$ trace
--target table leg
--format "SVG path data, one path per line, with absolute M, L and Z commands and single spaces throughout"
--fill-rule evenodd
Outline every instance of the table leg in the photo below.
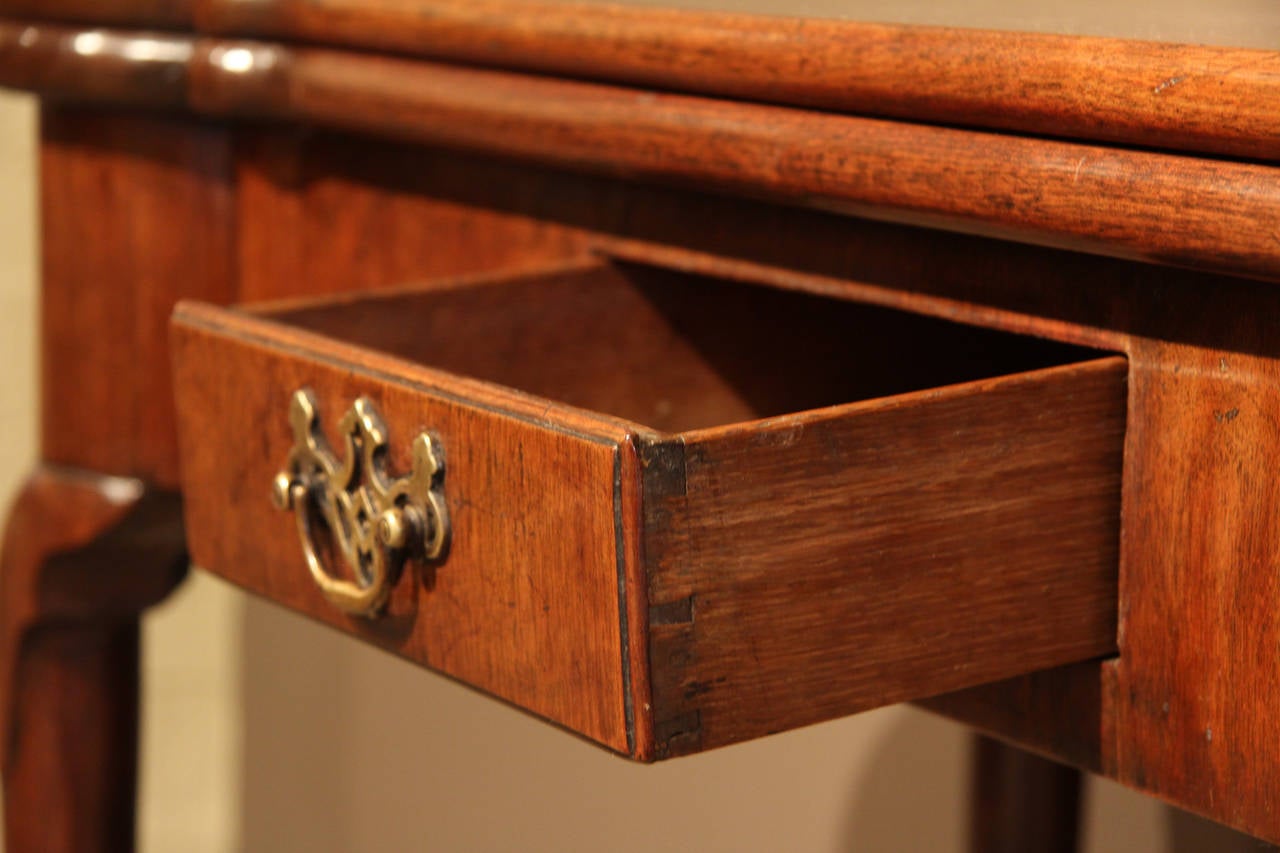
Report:
M 975 735 L 973 743 L 969 848 L 972 853 L 1022 853 L 1027 850 L 1048 853 L 1075 853 L 1078 843 L 1082 774 L 1076 769 L 1056 763 L 982 735 Z
M 180 582 L 186 570 L 180 506 L 176 496 L 147 490 L 140 481 L 45 467 L 32 475 L 10 513 L 0 560 L 0 731 L 4 734 L 3 753 L 5 840 L 8 853 L 132 850 L 137 735 L 139 616 L 144 608 L 162 599 Z

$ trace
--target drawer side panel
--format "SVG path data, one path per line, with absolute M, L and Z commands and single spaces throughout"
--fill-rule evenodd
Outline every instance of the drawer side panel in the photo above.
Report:
M 1124 358 L 1111 358 L 686 437 L 681 486 L 651 505 L 647 541 L 651 611 L 665 616 L 651 631 L 655 727 L 661 755 L 705 749 L 875 707 L 1115 652 L 1121 460 L 1126 411 Z

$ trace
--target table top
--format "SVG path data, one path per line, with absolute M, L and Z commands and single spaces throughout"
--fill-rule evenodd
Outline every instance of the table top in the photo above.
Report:
M 768 0 L 717 0 L 600 2 L 575 0 L 338 0 L 306 5 L 286 0 L 117 0 L 113 2 L 0 0 L 0 84 L 39 88 L 42 80 L 19 77 L 24 55 L 40 49 L 30 23 L 179 29 L 222 38 L 254 38 L 534 72 L 582 79 L 918 121 L 1271 160 L 1280 152 L 1280 6 L 1263 0 L 1232 0 L 1222 3 L 1079 3 L 1061 7 L 1043 0 L 1025 3 L 907 0 L 805 0 L 797 4 Z M 142 68 L 176 60 L 180 53 L 138 45 L 116 57 Z M 114 52 L 88 40 L 68 43 L 61 51 L 101 60 Z M 76 94 L 103 84 L 80 75 Z M 147 75 L 129 75 L 132 91 L 147 83 Z M 38 68 L 46 77 L 57 67 Z
M 1280 278 L 1280 254 L 1271 225 L 1280 210 L 1280 184 L 1270 163 L 1280 158 L 1280 52 L 1239 48 L 1186 46 L 1038 33 L 1013 33 L 527 0 L 334 0 L 326 5 L 212 0 L 193 10 L 190 3 L 123 0 L 104 8 L 78 0 L 33 5 L 29 0 L 0 0 L 0 33 L 0 83 L 56 96 L 183 109 L 232 120 L 269 117 L 563 164 L 579 169 L 699 183 L 798 204 L 1135 259 L 1267 279 Z M 136 32 L 114 24 L 181 22 L 199 34 Z M 1186 24 L 1210 18 L 1202 8 Z

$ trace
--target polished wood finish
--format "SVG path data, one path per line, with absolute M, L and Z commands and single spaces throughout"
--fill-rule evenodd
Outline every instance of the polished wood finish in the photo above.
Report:
M 99 101 L 134 106 L 181 107 L 187 100 L 187 66 L 195 52 L 190 37 L 156 32 L 119 32 L 103 29 L 80 29 L 36 23 L 0 22 L 0 82 L 9 87 L 37 89 L 47 96 L 82 101 Z
M 1270 725 L 1276 676 L 1266 651 L 1274 641 L 1274 620 L 1257 610 L 1272 596 L 1277 492 L 1270 461 L 1280 440 L 1273 417 L 1280 344 L 1273 321 L 1275 301 L 1255 287 L 1223 280 L 1217 288 L 1138 289 L 1126 296 L 1119 293 L 1078 315 L 1134 332 L 1127 346 L 1133 373 L 1126 459 L 1120 587 L 1119 657 L 1112 661 L 1037 675 L 936 700 L 934 707 L 1057 756 L 1063 756 L 1194 811 L 1265 839 L 1280 839 L 1280 824 L 1269 804 L 1276 756 Z
M 634 266 L 591 264 L 546 273 L 439 282 L 415 290 L 260 307 L 271 323 L 199 306 L 181 308 L 174 334 L 192 549 L 200 565 L 640 758 L 662 757 L 730 743 L 875 706 L 1113 651 L 1120 444 L 1124 432 L 1124 361 L 865 306 Z M 427 425 L 446 448 L 454 546 L 427 582 L 407 585 L 385 622 L 346 619 L 331 609 L 304 573 L 292 520 L 266 510 L 267 486 L 292 442 L 286 419 L 289 395 L 304 384 L 318 392 L 332 421 L 359 393 L 373 396 L 396 433 Z M 242 435 L 278 423 L 248 457 Z M 627 688 L 640 671 L 652 687 L 648 696 Z M 523 474 L 518 482 L 485 479 L 514 466 Z M 633 630 L 649 635 L 647 654 L 635 655 Z M 518 531 L 564 530 L 558 537 L 523 537 Z M 629 622 L 634 598 L 641 600 L 641 628 Z M 877 373 L 855 368 L 872 357 L 885 367 Z M 638 574 L 625 564 L 629 553 L 644 561 Z
M 296 156 L 297 172 L 286 170 L 256 153 L 242 165 L 241 193 L 253 183 L 270 185 L 239 208 L 242 229 L 269 234 L 301 228 L 302 238 L 251 238 L 255 244 L 289 246 L 266 263 L 255 255 L 243 263 L 264 263 L 274 276 L 244 270 L 246 300 L 297 295 L 313 277 L 318 289 L 333 290 L 345 279 L 358 288 L 397 286 L 431 276 L 457 274 L 468 262 L 485 271 L 496 256 L 512 267 L 591 252 L 733 280 L 745 280 L 1115 351 L 1127 350 L 1133 336 L 1171 335 L 1166 315 L 1141 309 L 1164 294 L 1176 305 L 1190 299 L 1195 314 L 1215 291 L 1260 312 L 1270 304 L 1264 296 L 1237 280 L 945 232 L 939 232 L 698 192 L 635 184 L 441 148 L 399 144 L 324 132 L 275 132 L 260 143 Z M 1220 347 L 1232 339 L 1230 327 L 1179 327 L 1177 334 Z M 419 221 L 441 228 L 457 241 L 437 243 Z M 467 223 L 500 230 L 493 243 L 482 238 Z M 377 231 L 377 252 L 357 237 Z M 507 239 L 523 253 L 505 253 L 501 240 Z
M 175 496 L 148 493 L 140 482 L 56 469 L 41 469 L 28 482 L 10 516 L 0 557 L 0 672 L 0 729 L 4 736 L 5 849 L 16 851 L 108 851 L 132 848 L 138 677 L 138 613 L 164 597 L 186 573 L 180 508 Z
M 1133 418 L 1128 442 L 1124 523 L 1132 533 L 1123 546 L 1120 637 L 1123 655 L 1113 665 L 1116 702 L 1114 765 L 1120 780 L 1179 800 L 1191 809 L 1268 839 L 1280 839 L 1280 816 L 1273 811 L 1274 791 L 1269 769 L 1280 765 L 1280 746 L 1273 736 L 1274 709 L 1268 698 L 1280 691 L 1280 673 L 1267 662 L 1280 639 L 1280 629 L 1269 606 L 1279 590 L 1275 569 L 1280 539 L 1280 485 L 1274 475 L 1275 448 L 1280 445 L 1280 424 L 1273 415 L 1280 403 L 1280 341 L 1272 316 L 1236 318 L 1236 346 L 1229 351 L 1204 349 L 1177 342 L 1145 341 L 1134 348 Z
M 1271 51 L 1111 39 L 793 18 L 616 5 L 527 0 L 336 0 L 319 4 L 300 0 L 133 0 L 98 4 L 81 0 L 2 0 L 0 14 L 13 17 L 164 26 L 190 25 L 193 12 L 202 32 L 304 41 L 672 90 L 936 123 L 961 125 L 1272 160 L 1280 153 L 1274 128 L 1280 120 L 1279 59 Z
M 111 0 L 107 3 L 100 0 L 3 0 L 0 10 L 3 14 L 25 19 L 164 27 L 182 27 L 190 24 L 195 3 L 191 0 Z
M 53 107 L 42 114 L 41 179 L 42 267 L 42 454 L 49 462 L 113 474 L 144 477 L 166 487 L 178 482 L 172 395 L 167 353 L 167 317 L 178 298 L 197 297 L 219 302 L 231 301 L 235 290 L 235 232 L 230 143 L 227 132 L 181 119 L 117 116 Z
M 256 115 L 305 121 L 594 171 L 710 187 L 797 204 L 1146 260 L 1264 277 L 1280 275 L 1280 248 L 1273 237 L 1280 224 L 1280 172 L 1268 166 L 1081 145 L 634 90 L 324 50 L 292 49 L 276 45 L 204 41 L 194 45 L 191 62 L 171 62 L 174 75 L 190 74 L 189 99 L 194 109 L 218 115 Z M 74 45 L 74 36 L 41 28 L 27 49 L 17 24 L 0 24 L 0 36 L 19 57 L 0 66 L 0 81 L 20 85 L 57 94 L 66 73 L 94 76 L 96 67 L 116 68 L 115 56 L 62 54 L 57 73 L 46 74 L 39 55 L 47 38 Z M 1252 200 L 1247 210 L 1235 203 L 1243 195 Z
M 284 117 L 429 143 L 468 148 L 581 169 L 704 186 L 894 220 L 959 229 L 1137 258 L 1265 276 L 1280 273 L 1280 255 L 1273 235 L 1280 217 L 1280 173 L 1272 167 L 1054 142 L 625 89 L 338 52 L 267 46 L 203 46 L 192 70 L 195 108 L 216 114 Z M 227 74 L 223 65 L 230 49 L 254 56 L 253 69 Z M 1234 202 L 1244 193 L 1252 199 L 1246 215 Z
M 1136 145 L 1272 159 L 1280 153 L 1275 129 L 1280 120 L 1280 57 L 1268 51 L 1076 37 L 645 8 L 624 5 L 506 0 L 336 0 L 320 4 L 293 0 L 209 0 L 200 8 L 202 30 L 246 36 L 270 36 L 673 90 L 936 123 L 973 126 Z
M 626 428 L 610 421 L 450 380 L 448 375 L 273 329 L 262 322 L 195 306 L 179 310 L 174 349 L 192 555 L 198 564 L 283 603 L 487 691 L 624 753 L 629 748 L 621 630 L 615 498 Z M 447 459 L 444 486 L 453 532 L 446 562 L 401 580 L 381 620 L 347 618 L 327 603 L 306 573 L 293 517 L 271 508 L 269 486 L 293 442 L 287 419 L 290 395 L 304 385 L 315 390 L 329 432 L 358 395 L 372 398 L 391 429 L 391 471 L 407 472 L 409 443 L 419 428 L 429 428 L 442 444 Z

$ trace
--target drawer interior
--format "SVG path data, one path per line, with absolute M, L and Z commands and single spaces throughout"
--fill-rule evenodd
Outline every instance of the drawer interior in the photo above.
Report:
M 399 357 L 670 432 L 682 432 L 1066 364 L 1095 356 L 1092 351 L 1059 343 L 968 326 L 880 307 L 628 263 L 610 263 L 485 281 L 455 282 L 344 299 L 258 309 L 281 321 Z

